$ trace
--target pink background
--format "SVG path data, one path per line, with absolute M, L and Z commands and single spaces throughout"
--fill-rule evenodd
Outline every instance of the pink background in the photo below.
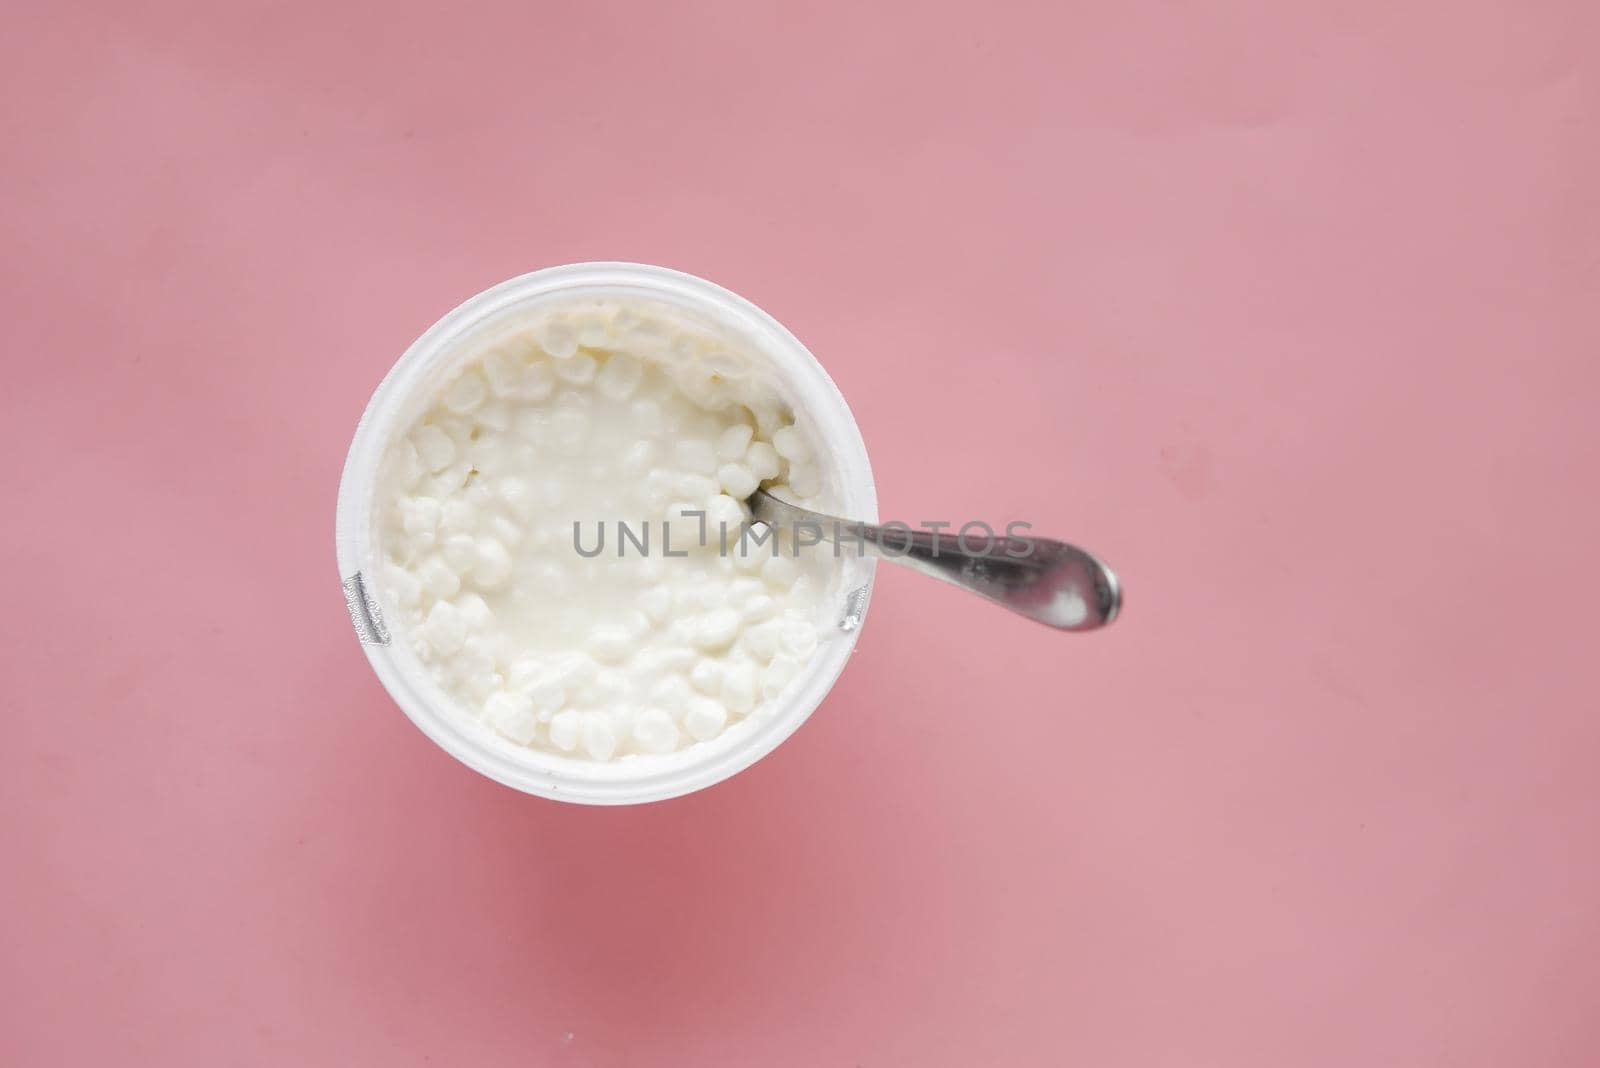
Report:
M 11 1064 L 1093 1065 L 1116 1066 L 1590 1065 L 1600 1053 L 1600 724 L 1595 693 L 1600 369 L 1600 17 L 1588 2 L 499 5 L 452 13 L 392 3 L 11 5 L 1 48 L 0 328 L 4 333 L 4 745 L 0 753 L 0 1062 Z M 637 810 L 588 810 L 527 798 L 474 775 L 428 743 L 384 696 L 350 632 L 333 565 L 334 487 L 357 415 L 386 367 L 440 313 L 485 285 L 538 266 L 600 257 L 663 263 L 713 278 L 769 308 L 815 350 L 852 402 L 876 463 L 884 516 L 1024 518 L 1105 554 L 1130 589 L 1126 617 L 1098 636 L 1061 636 L 888 568 L 855 660 L 813 721 L 761 765 L 706 793 Z

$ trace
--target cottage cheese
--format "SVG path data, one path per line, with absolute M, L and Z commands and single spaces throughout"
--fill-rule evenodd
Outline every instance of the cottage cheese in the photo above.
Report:
M 759 543 L 743 532 L 749 494 L 762 485 L 819 509 L 830 496 L 815 441 L 790 410 L 756 354 L 722 331 L 666 304 L 620 301 L 564 303 L 470 341 L 426 408 L 386 454 L 378 489 L 383 591 L 405 639 L 460 708 L 511 742 L 595 761 L 669 753 L 712 739 L 761 710 L 801 674 L 826 630 L 822 612 L 837 565 L 830 547 L 799 547 L 789 532 L 771 532 Z

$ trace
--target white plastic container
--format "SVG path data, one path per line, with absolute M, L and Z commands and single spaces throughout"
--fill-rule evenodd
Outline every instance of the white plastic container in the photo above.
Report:
M 772 702 L 767 713 L 738 722 L 717 738 L 664 756 L 632 756 L 604 764 L 517 746 L 480 724 L 436 683 L 401 635 L 391 635 L 384 620 L 401 618 L 384 604 L 381 586 L 368 581 L 381 561 L 374 520 L 378 465 L 395 434 L 406 429 L 449 367 L 462 358 L 461 339 L 549 303 L 588 297 L 632 297 L 674 304 L 710 320 L 740 337 L 776 371 L 789 404 L 809 421 L 832 467 L 826 473 L 844 516 L 876 521 L 876 492 L 865 446 L 846 401 L 810 352 L 779 323 L 751 303 L 703 279 L 652 265 L 600 262 L 553 267 L 511 279 L 473 297 L 443 317 L 410 346 L 379 385 L 358 424 L 341 480 L 336 517 L 337 558 L 351 617 L 373 669 L 396 703 L 427 736 L 466 765 L 510 787 L 558 800 L 596 804 L 632 804 L 678 796 L 720 782 L 766 755 L 801 725 L 831 689 L 857 641 L 868 605 L 874 561 L 845 552 L 834 592 L 833 617 L 838 623 L 798 677 Z

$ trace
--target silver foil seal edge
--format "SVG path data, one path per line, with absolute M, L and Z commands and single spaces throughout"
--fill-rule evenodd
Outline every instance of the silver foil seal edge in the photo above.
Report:
M 870 583 L 861 586 L 851 592 L 846 596 L 844 613 L 839 622 L 840 630 L 847 633 L 854 631 L 861 624 L 870 587 Z
M 362 644 L 388 646 L 392 640 L 378 606 L 368 590 L 361 572 L 358 571 L 343 581 L 342 585 L 351 622 Z

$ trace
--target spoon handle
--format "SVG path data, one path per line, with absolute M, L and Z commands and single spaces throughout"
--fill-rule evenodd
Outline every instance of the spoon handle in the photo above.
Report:
M 1112 622 L 1120 608 L 1122 590 L 1114 573 L 1091 554 L 1070 544 L 1050 539 L 995 536 L 990 544 L 964 548 L 955 534 L 882 527 L 825 515 L 788 503 L 759 488 L 749 500 L 754 519 L 781 529 L 815 529 L 819 539 L 836 540 L 838 550 L 862 552 L 891 561 L 968 590 L 1028 618 L 1062 630 L 1092 630 Z

